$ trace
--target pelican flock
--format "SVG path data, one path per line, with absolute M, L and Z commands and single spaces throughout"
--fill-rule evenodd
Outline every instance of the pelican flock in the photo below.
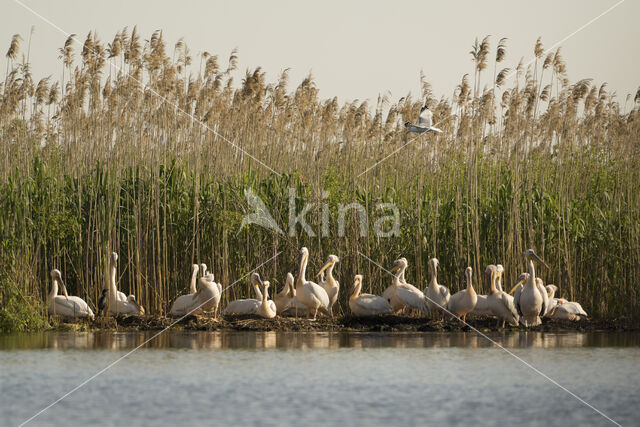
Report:
M 473 282 L 473 271 L 470 266 L 465 269 L 466 287 L 451 295 L 448 288 L 438 283 L 439 259 L 431 258 L 428 262 L 430 277 L 423 291 L 408 283 L 405 276 L 409 262 L 405 257 L 398 258 L 388 272 L 391 276 L 391 283 L 380 296 L 362 292 L 363 275 L 355 274 L 352 294 L 348 298 L 348 306 L 353 317 L 383 316 L 401 312 L 445 318 L 457 318 L 466 323 L 468 314 L 494 317 L 503 329 L 506 325 L 530 327 L 540 325 L 544 318 L 578 321 L 589 317 L 579 303 L 556 297 L 557 285 L 544 285 L 542 278 L 537 276 L 534 262 L 549 267 L 531 248 L 523 253 L 527 271 L 520 275 L 509 293 L 502 291 L 504 267 L 499 264 L 487 266 L 485 273 L 489 279 L 489 294 L 477 295 Z M 320 284 L 307 280 L 306 271 L 309 261 L 309 250 L 304 246 L 300 251 L 297 277 L 288 272 L 280 292 L 273 291 L 273 299 L 269 298 L 270 281 L 262 279 L 256 271 L 250 274 L 249 285 L 256 297 L 230 301 L 221 312 L 222 316 L 235 315 L 251 315 L 269 319 L 279 316 L 307 317 L 315 321 L 319 314 L 333 318 L 341 287 L 334 274 L 334 268 L 340 260 L 337 255 L 330 254 L 316 276 L 320 278 Z M 215 282 L 214 274 L 203 264 L 192 264 L 188 292 L 174 299 L 168 314 L 175 317 L 191 315 L 210 315 L 217 319 L 224 290 L 220 283 Z M 117 289 L 118 254 L 114 251 L 109 258 L 110 275 L 108 285 L 97 302 L 98 314 L 106 312 L 115 315 L 145 315 L 145 310 L 133 294 L 127 295 Z M 51 271 L 52 287 L 47 296 L 47 308 L 51 315 L 94 319 L 94 314 L 86 301 L 76 296 L 69 296 L 59 270 L 55 269 Z M 57 295 L 60 288 L 63 295 Z

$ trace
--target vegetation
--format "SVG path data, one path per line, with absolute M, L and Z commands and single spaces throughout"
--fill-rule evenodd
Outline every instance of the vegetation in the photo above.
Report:
M 505 69 L 507 39 L 500 39 L 494 52 L 487 37 L 472 46 L 473 74 L 465 74 L 451 96 L 436 98 L 424 75 L 420 99 L 408 95 L 392 103 L 389 94 L 379 96 L 374 106 L 358 100 L 340 104 L 336 98 L 321 100 L 311 74 L 290 91 L 286 69 L 276 82 L 267 82 L 262 69 L 248 70 L 239 85 L 232 82 L 238 54 L 234 51 L 224 67 L 218 56 L 205 52 L 195 58 L 181 39 L 169 50 L 160 30 L 143 42 L 136 29 L 120 31 L 106 46 L 91 32 L 81 47 L 71 36 L 60 50 L 60 81 L 48 77 L 35 82 L 18 35 L 11 40 L 5 79 L 0 85 L 0 302 L 2 329 L 25 310 L 43 315 L 51 268 L 60 268 L 70 293 L 85 297 L 93 308 L 108 279 L 108 253 L 119 252 L 119 288 L 134 295 L 151 314 L 166 314 L 174 297 L 186 290 L 192 262 L 206 262 L 223 284 L 227 286 L 279 252 L 277 258 L 260 268 L 261 274 L 280 287 L 287 271 L 297 269 L 298 249 L 305 244 L 311 250 L 311 270 L 316 270 L 330 252 L 339 255 L 338 275 L 343 289 L 338 312 L 344 311 L 354 274 L 363 273 L 365 291 L 380 293 L 391 280 L 358 252 L 388 267 L 396 257 L 406 256 L 410 261 L 409 282 L 426 287 L 428 259 L 436 255 L 441 261 L 440 281 L 454 291 L 464 286 L 463 269 L 470 264 L 479 285 L 487 263 L 503 263 L 508 284 L 524 269 L 522 252 L 533 246 L 552 268 L 539 270 L 546 282 L 558 284 L 561 296 L 578 300 L 594 316 L 638 316 L 640 303 L 636 286 L 640 271 L 640 91 L 620 104 L 604 83 L 597 85 L 588 78 L 571 84 L 559 49 L 546 53 L 539 39 L 534 46 L 534 61 Z M 305 218 L 317 235 L 311 238 L 298 227 L 293 237 L 255 226 L 240 227 L 248 207 L 243 190 L 253 188 L 286 233 L 289 216 L 289 188 L 294 188 L 298 213 L 305 202 L 316 203 Z M 400 235 L 384 239 L 374 236 L 372 222 L 387 214 L 375 206 L 391 201 L 401 210 Z M 426 99 L 442 135 L 407 136 L 403 124 L 415 116 Z M 357 214 L 350 210 L 344 237 L 337 237 L 338 206 L 356 202 L 366 207 L 370 224 L 362 237 Z M 222 304 L 250 292 L 245 278 L 225 293 Z M 321 236 L 324 203 L 329 209 L 329 237 Z

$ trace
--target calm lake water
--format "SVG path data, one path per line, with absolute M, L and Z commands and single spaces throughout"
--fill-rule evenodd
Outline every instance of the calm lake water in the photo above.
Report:
M 513 354 L 498 348 L 476 333 L 318 333 L 192 332 L 168 331 L 141 347 L 32 420 L 28 425 L 182 425 L 275 425 L 421 425 L 613 425 L 608 420 L 524 364 L 523 360 L 623 425 L 640 425 L 640 333 L 494 333 L 489 336 Z M 0 425 L 18 425 L 155 335 L 151 333 L 50 333 L 0 336 Z

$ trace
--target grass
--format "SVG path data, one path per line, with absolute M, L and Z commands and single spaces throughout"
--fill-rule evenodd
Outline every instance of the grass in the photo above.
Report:
M 535 63 L 505 68 L 507 39 L 500 40 L 492 65 L 490 38 L 474 43 L 471 54 L 475 72 L 464 76 L 451 97 L 436 98 L 423 76 L 420 100 L 406 96 L 392 103 L 389 95 L 379 96 L 375 105 L 358 101 L 341 104 L 335 99 L 320 99 L 311 75 L 290 91 L 286 70 L 276 82 L 267 82 L 261 69 L 247 71 L 239 85 L 233 83 L 237 53 L 233 52 L 223 68 L 218 57 L 207 53 L 193 59 L 182 40 L 169 52 L 161 33 L 156 31 L 145 45 L 136 30 L 124 30 L 105 46 L 91 32 L 81 46 L 71 38 L 61 49 L 61 81 L 43 79 L 36 83 L 25 60 L 20 61 L 20 39 L 14 38 L 7 54 L 7 75 L 0 87 L 0 263 L 2 319 L 30 317 L 20 311 L 27 307 L 42 317 L 51 268 L 60 268 L 70 292 L 86 299 L 93 308 L 108 278 L 108 253 L 119 252 L 119 288 L 134 295 L 151 314 L 166 314 L 173 299 L 187 289 L 191 263 L 206 262 L 223 284 L 230 284 L 279 251 L 283 254 L 259 271 L 280 288 L 287 272 L 297 269 L 298 249 L 305 244 L 311 250 L 310 271 L 316 271 L 330 252 L 339 255 L 338 275 L 342 288 L 338 313 L 347 311 L 347 298 L 356 272 L 364 275 L 363 291 L 381 293 L 391 280 L 358 251 L 387 267 L 400 255 L 409 258 L 409 281 L 424 289 L 428 277 L 427 260 L 436 255 L 441 261 L 440 281 L 454 292 L 464 286 L 464 267 L 473 266 L 475 281 L 485 293 L 488 287 L 482 273 L 488 263 L 503 263 L 508 284 L 524 269 L 522 252 L 533 246 L 552 268 L 538 271 L 547 283 L 559 285 L 561 296 L 578 300 L 594 317 L 638 316 L 640 307 L 636 283 L 640 268 L 640 192 L 639 177 L 640 92 L 620 105 L 615 95 L 588 79 L 570 83 L 559 49 L 546 55 L 539 39 L 534 49 Z M 305 217 L 318 236 L 310 238 L 298 228 L 292 237 L 254 226 L 237 231 L 248 208 L 243 191 L 251 186 L 286 232 L 289 215 L 289 188 L 295 188 L 297 213 L 307 201 L 316 205 Z M 399 236 L 377 239 L 371 226 L 363 237 L 354 211 L 348 214 L 344 237 L 337 237 L 338 206 L 354 202 L 365 205 L 371 225 L 386 213 L 375 208 L 378 203 L 395 203 L 401 215 Z M 407 136 L 402 123 L 413 120 L 423 101 L 428 101 L 443 135 Z M 224 296 L 222 303 L 249 294 L 248 283 L 241 281 Z M 329 237 L 321 237 L 323 203 L 329 211 Z M 263 167 L 258 160 L 279 172 L 280 176 Z

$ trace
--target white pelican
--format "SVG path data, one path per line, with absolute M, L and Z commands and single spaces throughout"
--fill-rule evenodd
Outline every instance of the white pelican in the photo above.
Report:
M 515 306 L 513 297 L 502 291 L 497 289 L 496 283 L 501 273 L 498 272 L 497 266 L 490 265 L 488 268 L 490 272 L 490 292 L 487 298 L 488 305 L 493 315 L 498 318 L 498 323 L 502 320 L 502 328 L 504 328 L 506 322 L 514 326 L 518 326 L 519 316 L 515 307 Z
M 502 276 L 504 272 L 504 268 L 501 264 L 497 264 L 496 267 L 497 278 L 495 284 L 496 289 L 501 292 L 503 292 L 502 283 Z
M 451 296 L 448 305 L 448 310 L 452 313 L 459 317 L 466 323 L 466 315 L 472 311 L 477 302 L 477 295 L 472 284 L 472 267 L 467 267 L 465 271 L 467 280 L 467 288 L 458 292 Z
M 339 258 L 335 255 L 329 255 L 327 261 L 323 267 L 322 267 L 317 276 L 322 276 L 320 284 L 326 292 L 329 298 L 329 304 L 328 309 L 330 317 L 334 317 L 333 316 L 332 308 L 337 300 L 339 291 L 339 283 L 333 276 L 333 270 L 336 263 L 339 262 Z M 324 273 L 326 269 L 327 275 L 325 280 Z
M 49 314 L 66 316 L 71 317 L 87 317 L 93 320 L 95 316 L 94 314 L 88 305 L 82 298 L 75 296 L 68 296 L 67 290 L 62 280 L 60 271 L 55 269 L 50 272 L 52 279 L 52 287 L 51 291 L 48 295 L 47 301 Z M 58 284 L 60 284 L 64 295 L 58 295 Z
M 489 316 L 493 316 L 493 313 L 489 306 L 488 299 L 488 295 L 483 295 L 477 294 L 477 301 L 475 306 L 471 313 L 475 315 Z M 489 277 L 492 270 L 498 267 L 494 265 L 490 265 L 486 268 L 485 272 Z
M 299 315 L 306 315 L 306 306 L 300 302 L 296 296 L 295 284 L 295 280 L 292 274 L 289 271 L 286 278 L 285 285 L 282 291 L 276 294 L 273 299 L 276 305 L 278 314 L 285 315 L 293 315 L 297 317 Z
M 488 302 L 488 295 L 483 295 L 477 294 L 477 301 L 471 313 L 475 315 L 490 316 L 494 315 L 490 308 Z M 497 267 L 493 265 L 488 265 L 485 271 L 486 275 L 490 275 L 491 271 Z
M 439 265 L 439 262 L 437 258 L 432 258 L 429 262 L 429 266 L 431 270 L 431 278 L 428 287 L 425 289 L 424 294 L 426 299 L 426 303 L 430 311 L 435 314 L 436 311 L 446 307 L 450 298 L 450 291 L 445 287 L 437 283 L 437 269 Z
M 118 291 L 115 285 L 116 281 L 116 273 L 117 269 L 118 255 L 116 252 L 112 252 L 111 257 L 111 272 L 112 276 L 111 283 L 112 285 L 110 291 L 111 293 L 110 298 L 110 302 L 114 298 L 121 301 L 127 301 L 127 296 L 122 292 Z
M 569 301 L 563 298 L 556 298 L 555 295 L 558 289 L 555 285 L 551 284 L 546 286 L 545 287 L 548 297 L 549 305 L 547 311 L 545 315 L 546 316 L 550 317 L 550 314 L 556 306 L 558 304 L 563 304 L 569 302 Z
M 263 289 L 261 293 L 262 294 L 261 303 L 255 313 L 259 316 L 265 318 L 274 318 L 276 315 L 276 307 L 274 302 L 268 299 L 268 289 L 270 284 L 269 281 L 262 281 L 257 273 L 253 273 L 251 277 L 252 281 L 256 282 L 261 285 Z
M 308 316 L 313 315 L 313 320 L 315 320 L 319 309 L 328 312 L 329 298 L 325 289 L 313 282 L 307 281 L 305 277 L 309 254 L 308 248 L 304 247 L 301 250 L 301 260 L 295 290 L 296 288 L 296 296 L 300 302 L 306 306 Z
M 362 284 L 363 275 L 355 275 L 354 291 L 349 300 L 349 306 L 353 315 L 358 317 L 377 316 L 384 314 L 390 314 L 392 309 L 388 301 L 384 298 L 376 295 L 360 293 Z
M 214 282 L 214 277 L 212 273 L 206 275 L 206 265 L 203 264 L 200 266 L 204 265 L 204 276 L 197 279 L 197 290 L 196 294 L 198 301 L 198 310 L 192 314 L 198 313 L 202 311 L 207 312 L 213 311 L 214 319 L 217 318 L 218 307 L 220 302 L 222 290 L 221 284 Z
M 127 302 L 132 305 L 136 307 L 138 311 L 136 314 L 143 315 L 145 314 L 145 310 L 144 307 L 137 303 L 135 295 L 132 294 L 127 297 Z
M 547 296 L 546 289 L 541 291 L 536 280 L 533 258 L 547 266 L 542 259 L 538 257 L 532 249 L 529 249 L 525 252 L 524 257 L 528 264 L 528 271 L 529 275 L 523 287 L 518 287 L 519 283 L 515 286 L 514 301 L 518 313 L 521 317 L 521 322 L 527 327 L 540 325 L 541 321 L 540 317 L 546 313 L 545 301 Z
M 118 258 L 117 253 L 113 252 L 111 259 L 111 277 L 109 301 L 109 312 L 112 314 L 130 314 L 139 315 L 144 314 L 144 309 L 135 300 L 135 296 L 131 295 L 127 298 L 124 293 L 117 291 L 116 279 L 117 273 L 117 262 Z M 124 296 L 124 300 L 120 298 Z
M 187 315 L 198 308 L 199 302 L 195 292 L 197 292 L 196 283 L 199 267 L 197 264 L 192 264 L 192 272 L 189 289 L 189 294 L 179 296 L 173 303 L 169 314 L 172 316 L 182 316 Z
M 393 279 L 393 284 L 394 292 L 392 296 L 390 305 L 394 308 L 394 305 L 402 304 L 403 307 L 413 308 L 418 310 L 425 314 L 429 315 L 429 310 L 423 292 L 418 289 L 414 286 L 410 284 L 402 282 L 400 278 L 404 278 L 404 273 L 408 266 L 408 262 L 404 257 L 395 261 L 393 266 L 390 270 L 391 273 L 396 273 Z
M 250 283 L 256 295 L 256 299 L 240 299 L 230 302 L 224 310 L 222 315 L 243 315 L 258 314 L 257 312 L 262 304 L 263 296 L 263 292 L 259 289 L 268 281 L 262 282 L 258 274 L 254 272 L 250 277 Z M 277 310 L 277 305 L 273 300 L 269 300 L 267 303 L 275 313 Z
M 292 274 L 288 271 L 286 278 L 282 291 L 274 293 L 273 300 L 276 306 L 277 312 L 279 314 L 285 311 L 293 298 L 293 291 L 290 291 L 294 284 L 294 278 Z
M 418 119 L 418 125 L 415 125 L 409 122 L 405 122 L 405 127 L 409 128 L 408 131 L 411 132 L 421 133 L 428 132 L 442 133 L 443 131 L 433 126 L 433 114 L 428 107 L 426 103 L 421 109 Z
M 562 302 L 558 301 L 558 303 L 549 315 L 550 318 L 555 319 L 562 319 L 574 321 L 578 321 L 588 317 L 587 313 L 584 310 L 580 304 L 576 302 Z
M 386 299 L 390 304 L 394 313 L 397 313 L 404 310 L 406 307 L 402 301 L 395 297 L 395 289 L 393 283 L 394 279 L 392 279 L 392 284 L 387 287 L 381 296 Z M 405 277 L 405 271 L 403 270 L 399 279 L 400 283 L 407 283 Z M 408 264 L 407 258 L 403 257 L 399 258 Z

